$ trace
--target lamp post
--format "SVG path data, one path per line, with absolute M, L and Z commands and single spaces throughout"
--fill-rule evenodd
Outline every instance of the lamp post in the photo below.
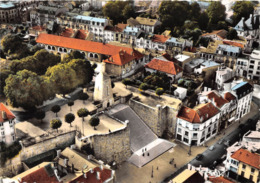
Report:
M 191 145 L 190 145 L 188 153 L 189 157 L 191 154 Z

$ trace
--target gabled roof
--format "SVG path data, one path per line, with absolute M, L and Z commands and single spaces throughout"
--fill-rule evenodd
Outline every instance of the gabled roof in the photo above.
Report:
M 169 38 L 169 37 L 163 35 L 159 35 L 155 34 L 152 39 L 153 42 L 165 43 Z
M 180 110 L 177 116 L 177 117 L 192 123 L 202 123 L 206 121 L 212 117 L 219 113 L 219 109 L 215 107 L 212 103 L 208 103 L 204 104 L 200 104 L 200 106 L 195 106 L 197 107 L 193 109 L 183 106 Z
M 230 102 L 225 99 L 221 97 L 223 96 L 217 95 L 214 91 L 210 91 L 212 92 L 208 93 L 207 97 L 211 100 L 213 100 L 218 108 L 220 108 L 225 104 Z
M 236 98 L 232 93 L 228 92 L 224 94 L 224 99 L 230 102 L 231 101 L 236 99 Z
M 79 183 L 77 182 L 83 183 L 81 182 L 88 183 L 102 183 L 109 179 L 110 177 L 111 179 L 112 171 L 112 170 L 104 168 L 102 171 L 100 168 L 101 167 L 97 167 L 92 170 L 94 170 L 92 174 L 89 170 L 86 174 L 87 174 L 87 178 L 83 177 L 85 176 L 83 175 L 77 178 L 72 181 L 68 182 L 71 183 Z M 101 173 L 100 174 L 100 180 L 97 179 L 97 172 Z
M 75 50 L 79 50 L 84 51 L 101 54 L 116 57 L 117 53 L 118 55 L 120 51 L 125 51 L 128 55 L 132 55 L 132 51 L 136 59 L 142 58 L 143 56 L 141 53 L 131 48 L 126 47 L 122 47 L 109 44 L 103 44 L 103 43 L 84 40 L 59 36 L 47 34 L 40 34 L 36 40 L 37 43 L 45 44 L 50 45 L 68 48 Z M 119 65 L 123 65 L 127 63 L 132 60 L 127 59 L 125 60 L 121 60 L 115 59 L 118 61 L 113 64 Z M 123 58 L 128 58 L 126 57 L 125 57 Z M 110 62 L 109 62 L 107 63 L 112 63 Z
M 131 17 L 131 19 L 130 17 L 127 21 L 127 25 L 128 24 L 131 26 L 135 26 L 140 25 L 138 21 Z
M 208 36 L 215 35 L 221 38 L 221 39 L 225 39 L 227 35 L 227 31 L 223 29 L 219 30 L 215 30 L 210 33 L 206 33 L 201 35 L 202 37 L 206 36 L 204 37 Z
M 63 31 L 62 31 L 60 35 L 66 37 L 71 37 L 73 35 L 74 31 L 74 30 L 70 28 L 67 28 Z
M 235 159 L 246 164 L 258 169 L 259 171 L 260 169 L 260 155 L 256 153 L 253 153 L 245 149 L 242 149 L 242 148 L 236 151 L 236 152 L 232 154 L 231 158 Z
M 181 68 L 178 66 L 173 63 L 175 62 L 163 60 L 158 59 L 154 59 L 149 62 L 149 63 L 144 66 L 147 68 L 148 68 L 159 71 L 170 74 L 175 75 L 176 75 L 181 72 L 182 72 L 182 68 Z
M 244 44 L 238 42 L 226 40 L 223 41 L 224 44 L 237 47 L 244 48 Z
M 3 103 L 0 103 L 0 123 L 4 122 L 8 120 L 14 119 L 15 117 L 15 115 L 7 108 L 6 107 Z M 6 119 L 4 119 L 2 111 L 6 113 Z

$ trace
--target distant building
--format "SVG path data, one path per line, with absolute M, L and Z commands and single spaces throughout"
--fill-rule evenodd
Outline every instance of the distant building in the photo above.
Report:
M 19 14 L 20 15 L 19 7 L 18 5 L 11 2 L 0 2 L 0 23 L 8 23 L 17 22 L 17 18 L 18 19 L 20 18 Z
M 183 106 L 179 111 L 178 116 L 177 114 L 176 139 L 187 145 L 197 145 L 195 146 L 203 145 L 207 141 L 217 134 L 220 116 L 220 110 L 211 103 L 203 103 L 205 104 L 200 104 L 194 108 L 192 109 L 188 107 Z
M 215 79 L 217 89 L 220 90 L 224 90 L 224 83 L 227 81 L 229 81 L 234 78 L 235 74 L 235 72 L 233 70 L 228 67 L 223 66 L 219 66 L 217 71 L 216 72 L 216 81 Z
M 16 139 L 14 127 L 15 123 L 15 117 L 13 113 L 2 103 L 0 103 L 0 133 L 1 131 L 0 138 L 0 142 L 3 142 L 7 144 L 8 145 L 12 144 Z
M 188 39 L 178 38 L 172 37 L 166 41 L 166 48 L 167 50 L 171 50 L 175 52 L 176 53 L 180 53 L 187 47 L 192 47 L 193 45 L 193 41 L 187 40 Z
M 226 30 L 222 29 L 220 30 L 215 30 L 210 33 L 206 33 L 201 35 L 201 37 L 210 38 L 214 40 L 222 40 L 226 39 L 227 34 L 228 32 Z
M 144 31 L 150 33 L 148 32 L 153 33 L 154 33 L 156 27 L 160 26 L 161 24 L 161 22 L 156 19 L 152 19 L 141 17 L 136 17 L 136 19 L 132 18 L 131 18 L 127 20 L 127 24 L 130 24 L 128 25 L 133 27 L 137 27 L 141 28 Z
M 258 14 L 254 14 L 256 15 L 251 14 L 249 18 L 246 21 L 244 17 L 242 17 L 242 18 L 239 22 L 234 28 L 237 32 L 239 36 L 246 36 L 250 35 L 255 37 L 259 36 L 260 25 L 259 23 L 260 15 Z
M 236 62 L 236 76 L 240 76 L 241 77 L 247 78 L 249 64 L 249 60 L 246 58 L 238 58 Z

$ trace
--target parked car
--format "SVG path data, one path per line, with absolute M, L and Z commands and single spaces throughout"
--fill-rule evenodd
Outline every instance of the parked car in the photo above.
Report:
M 213 145 L 209 147 L 210 152 L 211 151 L 215 149 L 215 146 Z
M 203 155 L 201 154 L 199 154 L 196 156 L 196 160 L 197 160 L 199 161 L 203 159 Z

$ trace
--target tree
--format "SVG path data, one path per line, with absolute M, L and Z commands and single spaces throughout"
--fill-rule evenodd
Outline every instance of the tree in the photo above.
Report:
M 226 12 L 226 9 L 224 5 L 219 1 L 212 1 L 209 6 L 207 10 L 208 15 L 209 19 L 209 20 L 211 23 L 216 25 L 219 21 L 225 21 L 226 15 L 225 10 Z
M 197 2 L 193 2 L 190 6 L 189 18 L 194 21 L 197 21 L 201 13 L 200 14 L 201 10 L 200 6 Z
M 93 128 L 94 126 L 94 130 L 96 130 L 96 126 L 98 126 L 100 122 L 100 119 L 97 117 L 92 117 L 89 122 L 89 123 Z
M 149 85 L 146 83 L 141 83 L 139 87 L 140 90 L 145 91 L 148 89 L 149 89 Z
M 227 34 L 227 39 L 231 40 L 236 39 L 238 39 L 238 35 L 236 30 L 232 28 L 230 28 Z
M 71 113 L 69 113 L 65 115 L 65 122 L 69 123 L 71 128 L 72 125 L 71 124 L 75 119 L 75 115 Z
M 57 113 L 61 110 L 61 107 L 58 105 L 54 105 L 53 107 L 52 105 L 51 111 L 54 113 L 56 113 L 56 117 L 58 117 Z
M 5 69 L 1 70 L 0 71 L 0 95 L 4 95 L 4 88 L 6 84 L 5 80 L 9 77 L 8 76 L 12 74 L 13 72 L 9 70 Z
M 84 85 L 90 83 L 92 81 L 94 73 L 94 69 L 91 66 L 90 62 L 86 60 L 82 59 L 72 59 L 68 64 L 69 67 L 73 69 L 76 73 L 76 76 L 79 83 L 79 85 Z
M 122 80 L 122 82 L 125 86 L 126 88 L 128 87 L 126 86 L 131 84 L 131 80 L 128 78 L 126 78 Z
M 36 119 L 41 120 L 42 123 L 42 121 L 45 117 L 45 111 L 41 110 L 40 110 L 35 113 L 35 117 Z
M 68 106 L 70 107 L 70 111 L 72 111 L 72 106 L 74 105 L 74 101 L 70 100 L 68 102 Z
M 198 19 L 198 24 L 200 28 L 200 29 L 205 30 L 206 30 L 208 25 L 209 19 L 208 15 L 205 11 L 201 13 Z
M 126 20 L 132 17 L 135 18 L 136 16 L 135 11 L 132 5 L 128 4 L 124 7 L 124 8 L 122 12 L 123 17 L 124 15 L 125 20 Z
M 83 101 L 83 104 L 85 104 L 85 101 L 88 100 L 89 96 L 87 93 L 81 93 L 79 97 L 79 99 Z
M 113 21 L 113 24 L 117 24 L 120 20 L 120 15 L 122 15 L 122 13 L 120 9 L 119 8 L 118 4 L 115 2 L 108 2 L 104 7 L 103 5 L 102 11 L 104 15 L 105 16 L 109 18 L 109 19 Z
M 52 119 L 50 123 L 50 127 L 53 129 L 57 129 L 57 133 L 58 132 L 58 128 L 60 128 L 62 124 L 62 121 L 59 119 Z
M 243 16 L 245 20 L 249 18 L 250 14 L 253 14 L 254 10 L 254 4 L 250 1 L 236 1 L 232 7 L 233 13 L 232 19 L 233 21 L 233 25 L 235 25 L 240 21 Z
M 84 134 L 84 125 L 83 120 L 84 122 L 84 117 L 87 117 L 89 115 L 89 111 L 85 108 L 82 108 L 77 111 L 77 115 L 82 118 L 82 126 L 83 136 Z
M 7 99 L 11 106 L 16 107 L 21 107 L 25 109 L 31 109 L 43 104 L 44 101 L 55 95 L 51 92 L 50 85 L 51 85 L 44 77 L 38 76 L 34 73 L 30 71 L 26 70 L 18 71 L 16 75 L 11 74 L 5 81 L 6 82 L 6 86 L 4 88 L 4 92 Z
M 64 95 L 77 87 L 79 83 L 76 76 L 76 72 L 66 64 L 59 64 L 52 67 L 49 67 L 46 73 L 46 75 L 53 84 L 54 89 L 56 93 L 62 94 Z
M 77 111 L 77 115 L 82 118 L 82 121 L 84 121 L 84 117 L 87 117 L 89 115 L 89 111 L 85 108 L 82 108 Z
M 83 54 L 76 50 L 74 50 L 64 56 L 62 62 L 67 63 L 74 59 L 85 59 L 85 58 L 84 54 Z
M 164 93 L 164 89 L 162 88 L 157 88 L 155 92 L 159 97 L 160 99 L 160 96 Z

